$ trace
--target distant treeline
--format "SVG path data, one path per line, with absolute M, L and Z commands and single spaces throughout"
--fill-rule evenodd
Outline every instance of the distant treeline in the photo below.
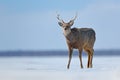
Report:
M 0 54 L 1 57 L 4 56 L 2 57 L 7 56 L 68 56 L 68 51 L 1 51 Z M 96 50 L 94 53 L 95 56 L 119 56 L 120 54 L 120 50 Z M 74 56 L 78 55 L 78 51 L 75 50 L 73 53 L 73 57 Z M 84 51 L 83 54 L 83 55 L 87 55 Z

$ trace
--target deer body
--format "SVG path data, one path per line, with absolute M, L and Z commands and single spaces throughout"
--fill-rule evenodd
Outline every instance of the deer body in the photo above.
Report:
M 91 28 L 72 28 L 70 33 L 68 34 L 64 34 L 68 45 L 69 46 L 72 48 L 79 49 L 80 48 L 85 49 L 83 48 L 88 47 L 88 45 L 91 46 L 93 46 L 95 38 L 94 34 L 95 36 L 95 34 L 94 30 Z
M 65 36 L 69 51 L 69 58 L 67 68 L 69 69 L 70 64 L 72 56 L 73 49 L 78 49 L 79 53 L 80 62 L 81 68 L 83 68 L 82 59 L 82 51 L 85 50 L 88 54 L 88 62 L 87 66 L 88 68 L 92 68 L 92 60 L 94 51 L 93 47 L 95 42 L 96 37 L 95 36 L 95 31 L 91 28 L 71 28 L 71 27 L 73 24 L 76 17 L 72 20 L 71 20 L 67 23 L 63 22 L 65 21 L 59 19 L 59 15 L 58 18 L 57 16 L 58 20 L 60 20 L 59 25 L 62 26 L 64 35 Z

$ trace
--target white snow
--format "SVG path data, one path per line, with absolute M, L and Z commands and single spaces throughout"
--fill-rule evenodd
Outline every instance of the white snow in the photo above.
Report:
M 107 57 L 98 57 L 94 56 L 93 63 L 93 68 L 88 69 L 86 68 L 87 62 L 87 57 L 83 57 L 84 68 L 82 70 L 80 67 L 79 63 L 79 58 L 77 57 L 73 57 L 71 63 L 69 71 L 66 67 L 68 59 L 68 57 L 10 57 L 6 57 L 0 58 L 0 80 L 120 80 L 120 58 L 119 56 Z

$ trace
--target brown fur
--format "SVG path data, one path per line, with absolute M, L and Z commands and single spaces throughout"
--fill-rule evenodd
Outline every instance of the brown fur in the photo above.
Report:
M 91 28 L 73 28 L 71 29 L 72 24 L 73 26 L 74 20 L 70 20 L 70 22 L 66 23 L 62 20 L 62 23 L 60 20 L 59 25 L 62 26 L 64 32 L 64 36 L 65 36 L 69 51 L 69 59 L 67 67 L 69 69 L 70 64 L 72 56 L 73 49 L 78 49 L 79 53 L 80 62 L 81 68 L 83 68 L 82 59 L 82 51 L 85 50 L 88 54 L 88 62 L 87 66 L 88 68 L 92 68 L 92 60 L 94 51 L 93 47 L 96 39 L 95 35 L 95 31 Z

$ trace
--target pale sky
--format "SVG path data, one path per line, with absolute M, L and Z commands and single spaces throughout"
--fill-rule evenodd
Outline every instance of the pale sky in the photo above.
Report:
M 61 27 L 58 25 L 58 21 L 56 18 L 56 12 L 59 13 L 61 18 L 67 22 L 68 21 L 75 16 L 76 12 L 78 13 L 78 16 L 74 23 L 73 27 L 80 27 L 78 28 L 85 27 L 89 27 L 93 28 L 96 32 L 96 40 L 94 48 L 97 50 L 98 49 L 120 49 L 120 0 L 0 0 L 0 51 L 13 50 L 67 50 L 67 46 L 65 40 Z

